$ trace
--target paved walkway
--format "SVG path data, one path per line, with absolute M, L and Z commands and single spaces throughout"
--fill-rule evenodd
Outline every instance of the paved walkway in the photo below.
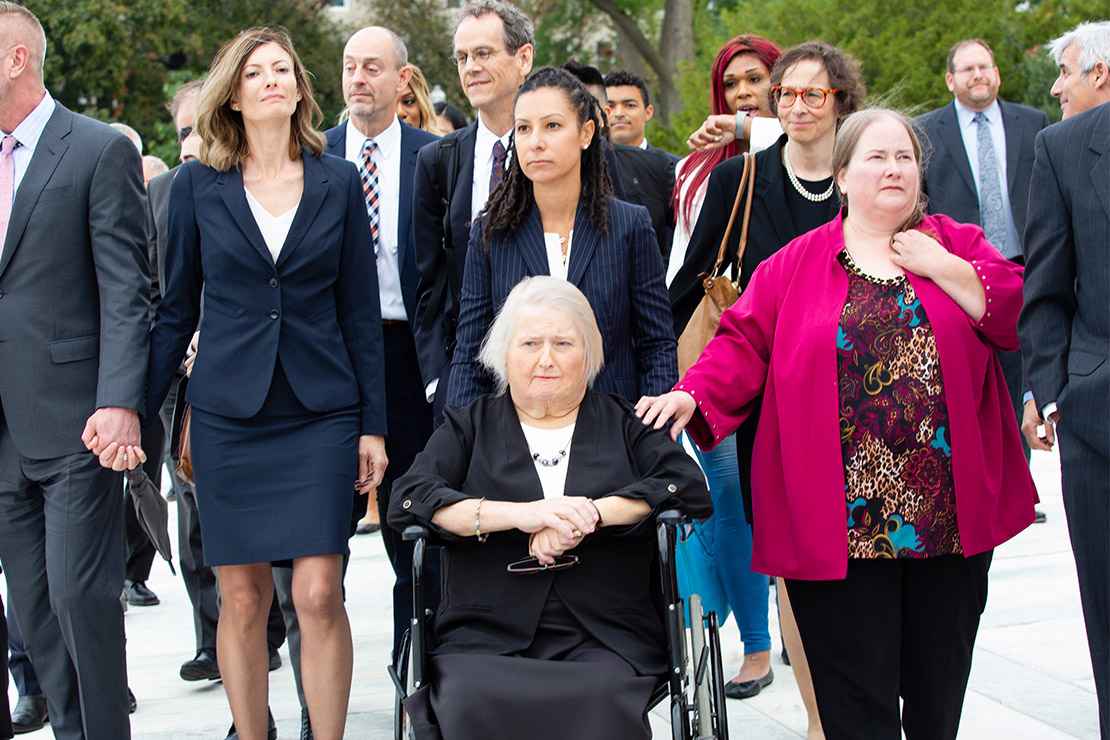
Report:
M 1062 509 L 1057 462 L 1053 456 L 1037 452 L 1033 467 L 1049 523 L 1033 527 L 997 551 L 991 573 L 990 595 L 979 636 L 959 740 L 1053 740 L 1097 738 L 1097 709 L 1073 566 Z M 193 655 L 193 630 L 185 589 L 162 562 L 156 564 L 150 585 L 163 601 L 159 607 L 129 610 L 126 618 L 131 684 L 140 704 L 132 724 L 135 740 L 223 739 L 230 716 L 221 684 L 186 684 L 178 678 L 178 666 Z M 392 686 L 383 670 L 390 643 L 391 620 L 388 599 L 392 575 L 378 536 L 356 538 L 347 583 L 355 640 L 356 664 L 347 737 L 362 740 L 386 740 L 391 737 Z M 804 737 L 805 717 L 790 670 L 775 658 L 776 682 L 753 701 L 727 703 L 732 737 L 738 740 L 789 740 Z M 299 713 L 291 671 L 287 664 L 271 675 L 271 704 L 284 740 L 298 737 Z M 739 664 L 738 635 L 731 619 L 723 633 L 727 675 L 734 674 Z M 670 737 L 663 711 L 652 717 L 657 739 Z M 52 736 L 46 730 L 23 736 L 31 740 L 43 740 Z

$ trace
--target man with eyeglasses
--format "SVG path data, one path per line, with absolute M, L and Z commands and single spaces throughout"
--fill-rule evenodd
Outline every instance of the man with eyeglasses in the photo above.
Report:
M 1001 79 L 990 45 L 982 39 L 964 39 L 952 46 L 947 57 L 946 83 L 954 102 L 921 116 L 916 122 L 932 144 L 933 155 L 927 158 L 924 182 L 930 213 L 942 213 L 958 221 L 981 225 L 988 239 L 1004 256 L 1023 263 L 1021 235 L 1025 229 L 1035 136 L 1050 123 L 1045 112 L 998 98 Z M 998 352 L 1014 408 L 1017 424 L 1022 420 L 1024 385 L 1020 352 Z M 1035 521 L 1044 522 L 1046 517 L 1038 508 Z M 1030 452 L 1027 444 L 1025 450 L 1028 459 Z
M 452 355 L 454 351 L 460 289 L 471 223 L 483 208 L 489 196 L 503 178 L 508 160 L 515 93 L 532 69 L 534 49 L 534 25 L 527 15 L 508 3 L 497 0 L 473 0 L 460 9 L 453 39 L 453 57 L 464 93 L 478 116 L 472 124 L 420 149 L 415 174 L 413 222 L 416 262 L 419 275 L 415 316 L 411 317 L 427 400 L 434 403 L 436 423 L 440 422 Z

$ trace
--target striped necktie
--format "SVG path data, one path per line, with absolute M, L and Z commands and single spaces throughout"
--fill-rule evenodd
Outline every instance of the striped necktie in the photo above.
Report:
M 380 192 L 377 166 L 372 156 L 379 147 L 374 140 L 368 139 L 364 142 L 361 153 L 359 172 L 369 219 L 371 242 L 376 256 L 379 246 L 380 216 L 379 211 Z

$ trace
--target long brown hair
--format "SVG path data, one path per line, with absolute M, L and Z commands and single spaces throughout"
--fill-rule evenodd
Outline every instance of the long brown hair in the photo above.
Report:
M 239 86 L 242 70 L 251 54 L 259 47 L 273 42 L 291 57 L 300 99 L 293 114 L 289 146 L 290 159 L 298 159 L 303 146 L 318 156 L 324 152 L 325 138 L 318 128 L 324 117 L 314 98 L 311 81 L 285 30 L 278 28 L 256 27 L 242 31 L 217 52 L 199 95 L 195 129 L 201 138 L 200 161 L 221 172 L 239 166 L 249 154 L 242 114 L 231 109 L 231 101 Z
M 419 112 L 420 120 L 417 128 L 442 136 L 446 133 L 439 128 L 433 106 L 430 99 L 430 93 L 428 83 L 420 67 L 411 63 L 407 65 L 413 72 L 409 83 L 409 88 L 416 101 Z

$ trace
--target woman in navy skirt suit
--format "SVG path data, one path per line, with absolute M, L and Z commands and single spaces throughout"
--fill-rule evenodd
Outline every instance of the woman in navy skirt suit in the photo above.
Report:
M 347 549 L 354 487 L 366 493 L 378 485 L 386 468 L 382 332 L 370 222 L 359 176 L 352 163 L 324 154 L 324 137 L 314 128 L 321 116 L 305 71 L 285 33 L 262 28 L 245 30 L 218 53 L 200 96 L 196 128 L 203 141 L 200 159 L 179 169 L 171 192 L 165 290 L 152 333 L 148 410 L 157 413 L 199 321 L 201 342 L 187 392 L 192 410 L 191 442 L 205 559 L 216 570 L 222 598 L 216 652 L 240 740 L 262 740 L 268 736 L 266 621 L 272 597 L 271 565 L 293 567 L 293 597 L 302 632 L 302 678 L 311 724 L 317 740 L 338 740 L 343 735 L 352 674 L 352 641 L 341 592 L 341 560 Z

